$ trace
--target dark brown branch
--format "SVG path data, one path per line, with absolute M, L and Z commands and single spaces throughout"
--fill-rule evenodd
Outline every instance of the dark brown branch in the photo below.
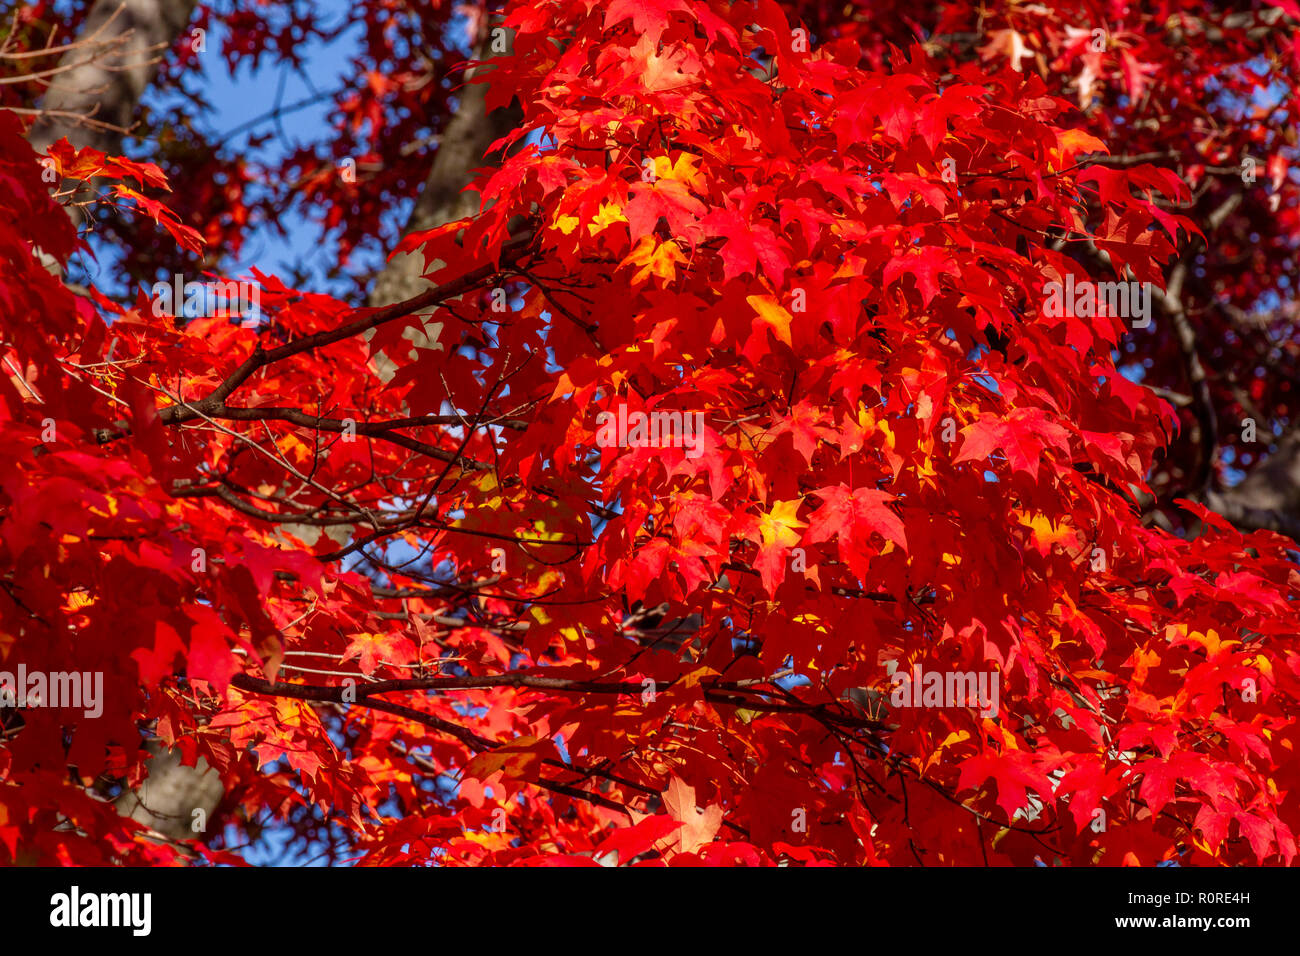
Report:
M 158 414 L 164 424 L 176 424 L 211 415 L 226 408 L 225 401 L 257 371 L 287 358 L 341 341 L 400 318 L 419 313 L 465 294 L 490 279 L 509 270 L 509 266 L 525 253 L 533 237 L 524 236 L 508 241 L 502 248 L 501 263 L 487 263 L 444 285 L 429 289 L 401 302 L 375 309 L 357 309 L 358 317 L 336 328 L 315 333 L 268 350 L 260 346 L 208 396 L 196 402 L 187 402 L 164 409 Z

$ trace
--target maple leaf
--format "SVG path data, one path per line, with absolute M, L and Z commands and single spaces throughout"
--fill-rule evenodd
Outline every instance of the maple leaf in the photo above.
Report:
M 929 305 L 939 291 L 939 276 L 947 274 L 952 274 L 955 270 L 955 264 L 952 258 L 942 249 L 932 246 L 926 246 L 914 252 L 909 251 L 893 258 L 886 266 L 883 273 L 883 278 L 886 285 L 893 282 L 903 275 L 910 274 L 914 276 L 921 295 L 923 305 Z
M 201 252 L 204 242 L 202 235 L 197 230 L 183 224 L 176 215 L 161 202 L 153 200 L 130 188 L 121 184 L 113 184 L 112 189 L 116 195 L 132 200 L 150 218 L 161 226 L 184 247 L 194 252 Z
M 670 21 L 670 14 L 674 12 L 691 13 L 691 5 L 684 0 L 612 0 L 606 8 L 603 29 L 607 30 L 631 18 L 634 31 L 642 36 L 643 40 L 652 45 L 657 45 Z
M 1141 773 L 1143 779 L 1138 794 L 1153 814 L 1159 814 L 1173 798 L 1176 784 L 1182 781 L 1206 794 L 1228 792 L 1232 789 L 1232 777 L 1238 773 L 1227 767 L 1216 767 L 1199 755 L 1183 752 L 1176 752 L 1163 759 L 1141 761 L 1134 766 L 1134 774 Z
M 198 619 L 190 633 L 189 646 L 187 657 L 188 670 L 192 677 L 210 682 L 219 690 L 224 690 L 233 675 L 240 670 L 230 646 L 226 629 L 213 615 L 205 613 Z
M 662 848 L 673 844 L 676 831 L 683 827 L 684 823 L 665 815 L 647 816 L 630 827 L 621 827 L 614 830 L 597 848 L 594 855 L 600 860 L 610 854 L 616 855 L 619 864 L 623 866 L 636 857 L 656 848 Z
M 736 210 L 718 210 L 701 220 L 703 225 L 726 237 L 726 242 L 717 254 L 723 262 L 724 281 L 744 275 L 754 274 L 759 261 L 770 278 L 780 280 L 788 266 L 788 257 L 781 242 L 768 226 L 758 223 L 747 223 Z
M 623 262 L 640 267 L 632 277 L 633 284 L 640 284 L 651 276 L 655 276 L 669 283 L 677 276 L 677 266 L 686 262 L 686 258 L 681 252 L 676 242 L 672 240 L 660 242 L 650 235 L 644 235 Z
M 499 772 L 508 778 L 519 778 L 535 772 L 536 764 L 555 752 L 554 744 L 549 739 L 541 739 L 531 736 L 523 736 L 509 743 L 480 753 L 465 765 L 464 776 L 482 781 L 486 781 Z
M 794 317 L 772 296 L 768 295 L 749 295 L 746 299 L 757 315 L 756 323 L 761 323 L 771 328 L 777 339 L 788 345 L 792 344 L 790 327 Z
M 1040 796 L 1050 795 L 1053 789 L 1052 782 L 1035 763 L 1033 755 L 1022 751 L 1013 751 L 997 755 L 976 755 L 960 762 L 959 787 L 965 789 L 992 779 L 995 783 L 997 805 L 1002 809 L 1008 820 L 1014 819 L 1017 812 L 1028 806 L 1028 791 L 1033 790 Z
M 907 546 L 904 524 L 889 506 L 896 496 L 873 488 L 850 489 L 847 485 L 818 489 L 813 493 L 823 501 L 822 506 L 809 515 L 808 540 L 815 543 L 836 538 L 840 556 L 859 579 L 866 580 L 870 554 L 876 550 L 870 544 L 871 534 L 879 534 L 886 541 L 906 550 Z
M 628 96 L 654 103 L 659 109 L 673 109 L 688 101 L 692 95 L 688 88 L 698 85 L 698 74 L 704 64 L 688 45 L 670 44 L 661 49 L 648 35 L 641 37 L 631 49 L 615 48 L 606 71 L 609 79 L 608 93 L 619 97 Z M 648 163 L 642 166 L 643 170 L 654 171 L 654 157 L 647 157 Z
M 1101 797 L 1113 793 L 1118 789 L 1122 775 L 1118 769 L 1107 770 L 1102 762 L 1091 760 L 1065 774 L 1057 785 L 1056 792 L 1057 798 L 1069 796 L 1069 811 L 1075 822 L 1076 829 L 1081 832 L 1098 818 L 1094 814 L 1101 805 Z
M 681 182 L 689 188 L 701 185 L 702 175 L 699 167 L 700 158 L 689 153 L 682 153 L 674 160 L 665 154 L 653 158 L 653 166 L 656 181 L 669 180 Z
M 1041 513 L 1022 517 L 1021 524 L 1030 529 L 1032 542 L 1040 554 L 1044 556 L 1049 555 L 1055 545 L 1077 546 L 1078 534 L 1066 524 L 1055 525 L 1052 519 Z
M 927 97 L 920 107 L 915 121 L 917 129 L 931 151 L 935 151 L 948 134 L 949 121 L 953 118 L 968 118 L 979 114 L 982 107 L 978 101 L 988 94 L 983 87 L 966 84 L 957 84 L 948 87 L 939 94 Z
M 399 633 L 383 632 L 379 633 L 360 633 L 353 636 L 340 661 L 344 663 L 355 658 L 358 659 L 362 672 L 370 676 L 381 665 L 399 666 L 409 663 L 414 659 L 416 652 L 415 646 L 410 640 Z
M 770 511 L 760 514 L 758 524 L 763 547 L 787 547 L 798 543 L 800 539 L 797 529 L 806 527 L 807 523 L 797 519 L 797 513 L 801 500 L 775 501 Z
M 612 202 L 603 202 L 587 227 L 590 235 L 596 236 L 615 223 L 621 222 L 626 223 L 627 219 L 620 208 Z
M 1033 480 L 1037 480 L 1040 461 L 1046 448 L 1053 447 L 1063 452 L 1068 452 L 1068 430 L 1050 420 L 1042 409 L 1016 409 L 1007 420 L 990 413 L 982 413 L 980 420 L 962 429 L 963 442 L 960 450 L 953 460 L 955 464 L 965 461 L 987 461 L 993 450 L 1002 450 L 1012 470 L 1026 472 Z
M 723 822 L 723 812 L 720 806 L 701 808 L 696 805 L 695 789 L 674 775 L 661 796 L 670 818 L 682 825 L 674 837 L 676 853 L 692 853 L 713 841 Z
M 698 219 L 703 215 L 705 208 L 702 202 L 695 198 L 684 184 L 675 180 L 667 180 L 651 183 L 636 182 L 630 187 L 633 196 L 623 208 L 633 241 L 642 239 L 652 232 L 661 217 L 665 219 L 672 235 L 690 240 L 699 230 Z
M 989 42 L 978 48 L 981 55 L 986 58 L 1004 56 L 1008 58 L 1013 70 L 1022 71 L 1021 59 L 1033 56 L 1033 51 L 1025 44 L 1023 35 L 1011 28 L 1004 28 L 989 32 Z
M 760 572 L 765 588 L 772 594 L 784 578 L 789 556 L 789 549 L 801 541 L 799 530 L 808 526 L 796 514 L 801 504 L 801 500 L 774 501 L 770 510 L 759 514 L 756 523 L 760 541 L 755 567 Z
M 769 433 L 773 437 L 788 433 L 791 437 L 796 451 L 811 465 L 818 445 L 822 438 L 834 435 L 834 431 L 821 425 L 821 413 L 819 409 L 802 401 L 791 410 L 791 414 L 779 422 Z
M 1109 151 L 1103 141 L 1083 130 L 1072 129 L 1060 131 L 1057 135 L 1058 147 L 1051 151 L 1051 161 L 1053 166 L 1059 169 L 1064 168 L 1073 163 L 1080 154 L 1105 153 Z

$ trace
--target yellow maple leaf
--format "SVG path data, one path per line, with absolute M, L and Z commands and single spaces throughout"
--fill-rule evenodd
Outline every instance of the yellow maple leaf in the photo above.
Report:
M 294 464 L 301 466 L 310 463 L 316 455 L 314 449 L 292 432 L 283 436 L 278 444 L 281 451 L 284 455 L 292 460 Z
M 540 762 L 541 756 L 538 752 L 539 738 L 532 736 L 519 736 L 510 743 L 478 754 L 466 764 L 462 772 L 463 776 L 483 781 L 489 778 L 499 771 L 503 771 L 506 778 L 519 778 L 528 774 L 530 765 Z
M 642 266 L 632 279 L 634 285 L 640 284 L 652 274 L 666 281 L 672 281 L 675 277 L 677 264 L 687 261 L 674 240 L 657 243 L 653 236 L 647 235 L 642 237 L 637 246 L 624 261 L 623 263 Z
M 887 447 L 892 450 L 896 448 L 896 440 L 888 421 L 882 419 L 876 422 L 876 426 L 881 433 L 885 436 Z
M 763 547 L 790 547 L 798 544 L 803 539 L 796 529 L 807 527 L 807 523 L 798 519 L 796 515 L 801 500 L 775 501 L 770 512 L 759 516 L 759 529 L 762 536 Z
M 654 157 L 654 172 L 657 180 L 674 180 L 689 186 L 695 185 L 701 177 L 696 167 L 700 158 L 683 152 L 674 163 L 668 156 L 660 156 Z
M 767 295 L 752 295 L 747 297 L 747 301 L 755 311 L 760 319 L 771 327 L 779 340 L 788 345 L 792 344 L 790 332 L 790 327 L 793 317 L 785 308 L 781 306 L 773 296 Z
M 612 202 L 607 201 L 602 203 L 592 221 L 587 227 L 590 235 L 595 236 L 613 224 L 619 222 L 627 222 L 626 217 L 619 206 Z
M 1054 525 L 1051 519 L 1045 514 L 1037 513 L 1032 515 L 1021 515 L 1019 523 L 1030 529 L 1033 539 L 1043 553 L 1047 553 L 1053 545 L 1058 544 L 1065 546 L 1077 544 L 1077 533 L 1064 522 L 1058 525 Z
M 75 611 L 94 604 L 97 600 L 89 591 L 81 590 L 70 592 L 66 597 L 65 611 Z

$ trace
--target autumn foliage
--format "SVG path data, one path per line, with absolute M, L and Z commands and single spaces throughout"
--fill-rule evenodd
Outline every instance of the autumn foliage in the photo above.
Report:
M 0 861 L 54 863 L 239 862 L 229 847 L 276 825 L 367 865 L 604 864 L 1291 864 L 1300 820 L 1300 657 L 1296 542 L 1269 530 L 1243 532 L 1197 502 L 1196 412 L 1154 392 L 1179 351 L 1172 309 L 1199 293 L 1167 285 L 1179 262 L 1200 254 L 1216 294 L 1245 308 L 1276 285 L 1297 231 L 1287 143 L 1262 118 L 1221 121 L 1263 92 L 1294 112 L 1296 7 L 1252 33 L 1266 3 L 1235 27 L 1214 4 L 1065 1 L 982 13 L 965 5 L 866 3 L 849 18 L 824 5 L 710 0 L 525 0 L 505 7 L 510 47 L 477 76 L 494 107 L 516 98 L 524 119 L 478 175 L 479 215 L 404 236 L 395 248 L 423 255 L 432 286 L 412 300 L 373 309 L 260 272 L 260 321 L 156 315 L 148 284 L 202 253 L 213 276 L 239 217 L 196 208 L 178 171 L 62 145 L 48 153 L 60 180 L 96 180 L 127 262 L 148 265 L 130 297 L 73 286 L 39 256 L 70 262 L 80 242 L 16 113 L 0 110 L 0 340 L 0 670 L 102 671 L 106 704 L 96 720 L 52 708 L 6 709 L 0 754 Z M 225 792 L 218 823 L 179 846 L 119 815 L 109 797 L 150 772 L 145 733 L 218 769 Z M 1116 314 L 1048 314 L 1044 287 L 1067 278 L 1150 283 L 1155 304 L 1148 332 Z M 1284 202 L 1252 227 L 1267 270 L 1216 268 L 1205 210 L 1233 190 L 1266 205 L 1269 189 Z M 998 705 L 898 706 L 890 674 L 996 674 Z M 703 426 L 688 442 L 599 441 L 602 422 L 674 414 Z M 1294 415 L 1294 398 L 1273 372 L 1247 387 L 1272 416 Z M 324 174 L 302 186 L 328 211 L 366 190 Z M 382 141 L 386 89 L 358 90 Z M 1235 170 L 1253 148 L 1261 176 L 1248 186 Z

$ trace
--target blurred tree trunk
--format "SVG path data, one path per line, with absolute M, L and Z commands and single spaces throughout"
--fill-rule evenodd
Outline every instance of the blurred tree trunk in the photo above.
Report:
M 77 147 L 89 146 L 107 153 L 120 152 L 122 133 L 85 122 L 86 117 L 122 130 L 129 128 L 141 98 L 156 73 L 161 55 L 176 42 L 191 18 L 197 0 L 98 0 L 88 15 L 75 47 L 67 51 L 60 61 L 61 71 L 55 76 L 40 105 L 43 112 L 31 129 L 27 138 L 39 152 L 65 135 Z M 108 51 L 108 55 L 93 56 L 96 47 Z
M 196 6 L 196 0 L 98 0 L 91 9 L 74 46 L 63 54 L 56 73 L 39 106 L 41 114 L 28 132 L 28 140 L 39 153 L 65 136 L 75 148 L 90 147 L 111 155 L 121 154 L 123 131 L 129 129 L 142 96 L 156 74 L 161 57 L 181 36 Z M 69 205 L 67 210 L 75 226 L 81 227 L 84 215 L 80 207 Z
M 520 125 L 523 113 L 517 101 L 489 113 L 486 106 L 486 83 L 469 83 L 478 71 L 472 68 L 466 72 L 456 111 L 439 141 L 432 165 L 403 231 L 404 236 L 478 213 L 481 196 L 475 191 L 465 189 L 475 169 L 490 164 L 486 153 L 491 144 Z M 396 254 L 377 277 L 368 300 L 370 306 L 379 307 L 410 298 L 431 285 L 424 277 L 425 261 L 421 252 Z M 441 349 L 438 341 L 442 324 L 424 316 L 421 330 L 412 328 L 405 335 L 414 349 Z M 381 351 L 373 357 L 376 375 L 386 383 L 395 373 L 398 365 Z M 486 58 L 495 20 L 486 18 L 473 55 L 475 60 Z
M 486 154 L 490 145 L 516 128 L 522 120 L 522 112 L 517 103 L 489 112 L 486 106 L 487 84 L 470 82 L 480 71 L 471 69 L 466 72 L 456 111 L 440 140 L 429 171 L 402 235 L 431 229 L 450 221 L 474 215 L 479 210 L 480 196 L 476 191 L 464 191 L 474 169 L 490 163 Z M 423 256 L 418 252 L 395 255 L 376 279 L 368 304 L 377 307 L 410 298 L 430 285 L 422 276 L 425 268 Z M 474 54 L 476 60 L 488 56 L 492 20 L 486 20 Z
M 1281 436 L 1274 452 L 1254 467 L 1239 484 L 1223 491 L 1209 491 L 1204 504 L 1244 530 L 1272 530 L 1300 541 L 1300 426 L 1295 426 Z
M 155 737 L 144 746 L 152 755 L 148 777 L 137 789 L 124 791 L 115 802 L 120 813 L 151 828 L 171 840 L 203 839 L 203 834 L 209 830 L 210 819 L 224 795 L 220 776 L 200 757 L 196 768 L 181 764 L 181 752 L 177 749 L 165 749 Z

